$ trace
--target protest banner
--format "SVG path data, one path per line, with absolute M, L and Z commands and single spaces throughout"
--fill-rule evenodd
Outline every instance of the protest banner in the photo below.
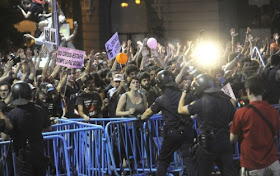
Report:
M 121 45 L 119 39 L 117 31 L 110 39 L 106 42 L 105 47 L 107 54 L 107 55 L 109 59 L 110 60 L 114 59 L 120 51 L 121 49 Z
M 85 51 L 78 50 L 69 48 L 62 47 L 58 47 L 57 55 L 56 64 L 71 68 L 82 68 L 84 64 Z
M 45 42 L 49 44 L 53 44 L 56 45 L 56 29 L 52 28 L 45 27 L 44 29 L 45 41 Z
M 221 90 L 227 95 L 229 96 L 236 101 L 236 98 L 233 91 L 231 86 L 230 83 L 227 83 Z

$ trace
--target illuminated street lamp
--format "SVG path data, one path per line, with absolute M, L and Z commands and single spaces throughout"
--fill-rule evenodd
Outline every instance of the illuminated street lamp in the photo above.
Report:
M 138 6 L 141 2 L 140 0 L 135 0 L 135 2 Z
M 123 8 L 128 7 L 128 3 L 124 1 L 121 3 L 121 7 Z

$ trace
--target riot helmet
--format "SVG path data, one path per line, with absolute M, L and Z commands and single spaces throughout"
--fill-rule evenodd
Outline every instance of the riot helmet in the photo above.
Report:
M 157 85 L 160 86 L 158 87 L 162 89 L 166 87 L 175 87 L 179 86 L 175 83 L 175 77 L 173 73 L 169 71 L 165 70 L 161 70 L 163 71 L 158 72 L 156 79 Z
M 213 77 L 208 74 L 199 74 L 195 79 L 194 90 L 195 88 L 195 94 L 199 96 L 200 96 L 204 93 L 211 93 L 221 91 L 215 87 L 214 84 Z
M 23 81 L 18 81 L 13 85 L 11 89 L 13 100 L 14 100 L 12 104 L 15 105 L 23 105 L 27 104 L 31 100 L 31 96 L 32 92 L 30 87 L 27 82 Z

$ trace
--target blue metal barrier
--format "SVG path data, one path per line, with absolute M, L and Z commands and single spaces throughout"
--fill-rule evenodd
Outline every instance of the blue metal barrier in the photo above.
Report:
M 107 123 L 113 121 L 120 121 L 125 120 L 129 120 L 132 118 L 90 118 L 90 119 L 89 123 L 97 125 L 100 125 L 105 128 Z M 77 122 L 84 122 L 86 121 L 82 118 L 71 118 L 67 119 L 55 118 L 57 122 L 57 123 L 61 124 L 62 123 L 68 123 L 72 121 Z
M 132 175 L 134 173 L 140 173 L 139 166 L 144 164 L 142 159 L 143 155 L 141 147 L 141 142 L 143 138 L 139 130 L 139 126 L 135 126 L 137 121 L 136 118 L 130 118 L 130 120 L 110 122 L 106 125 L 105 131 L 106 141 L 107 143 L 106 148 L 108 152 L 107 159 L 110 170 L 109 174 L 112 174 L 112 170 L 116 175 L 120 174 L 116 171 L 125 172 L 129 172 L 129 175 Z M 142 172 L 144 172 L 146 168 L 142 168 Z
M 46 144 L 46 152 L 52 159 L 53 167 L 49 166 L 48 171 L 48 175 L 89 175 L 99 176 L 116 174 L 116 176 L 123 172 L 130 175 L 137 174 L 144 174 L 148 172 L 156 172 L 157 159 L 160 151 L 162 140 L 160 136 L 160 130 L 163 125 L 162 115 L 157 114 L 153 116 L 145 122 L 140 122 L 135 118 L 96 118 L 90 119 L 90 123 L 82 123 L 83 119 L 55 119 L 59 123 L 52 125 L 52 132 L 43 133 Z M 170 165 L 169 172 L 178 171 L 180 175 L 184 168 L 182 158 L 180 152 L 175 152 L 174 156 L 174 160 Z M 3 166 L 7 151 L 8 141 L 6 142 L 0 142 L 0 146 L 1 158 L 0 162 Z M 234 144 L 234 160 L 240 159 L 239 144 Z M 4 171 L 4 176 L 9 175 L 9 165 L 5 162 Z M 279 136 L 276 142 L 278 149 L 280 143 Z M 279 109 L 279 105 L 275 105 L 275 107 Z M 195 122 L 195 127 L 198 127 Z
M 160 130 L 163 125 L 162 122 L 162 115 L 155 115 L 148 120 L 148 121 L 144 123 L 139 121 L 135 118 L 130 118 L 127 120 L 110 122 L 106 124 L 105 133 L 107 141 L 106 149 L 108 153 L 107 158 L 109 170 L 112 170 L 108 173 L 111 175 L 114 172 L 115 175 L 126 174 L 130 175 L 137 174 L 137 175 L 156 171 L 156 162 L 159 155 L 162 140 L 160 136 Z M 180 157 L 177 152 L 174 156 L 174 163 L 172 164 L 173 168 L 169 169 L 169 172 L 176 171 L 182 171 L 183 169 Z M 179 170 L 178 169 L 181 166 Z
M 58 160 L 62 160 L 65 167 L 64 166 L 65 171 L 64 175 L 70 176 L 70 166 L 69 164 L 67 148 L 65 139 L 62 136 L 58 135 L 53 135 L 49 136 L 44 136 L 44 140 L 46 143 L 53 144 L 53 151 L 50 151 L 48 145 L 46 148 L 46 155 L 50 156 L 50 157 L 54 158 L 55 163 L 53 165 L 56 175 L 58 176 L 62 175 L 58 164 Z M 13 151 L 12 150 L 12 146 L 10 146 L 10 141 L 2 141 L 1 143 L 0 141 L 1 161 L 1 166 L 3 166 L 4 171 L 0 174 L 4 176 L 15 175 L 16 175 L 16 169 L 15 171 L 16 166 L 14 161 L 15 157 L 15 155 Z M 60 147 L 63 152 L 63 154 L 59 156 L 55 150 L 55 146 L 59 146 L 57 145 L 60 144 Z M 47 175 L 49 176 L 54 174 L 51 171 L 50 166 L 48 166 L 47 171 Z M 9 156 L 8 160 L 5 158 Z M 37 161 L 40 162 L 44 162 L 42 161 Z
M 85 123 L 70 121 L 64 121 L 64 123 L 56 124 L 52 126 L 53 131 L 42 134 L 45 136 L 58 135 L 62 136 L 65 140 L 67 145 L 67 152 L 69 153 L 69 157 L 67 159 L 70 164 L 70 171 L 71 175 L 75 175 L 100 176 L 106 173 L 105 154 L 104 140 L 103 138 L 104 130 L 103 126 Z M 52 147 L 57 149 L 56 153 L 59 155 L 63 152 L 58 145 Z M 64 170 L 63 160 L 54 163 L 60 166 L 60 169 Z

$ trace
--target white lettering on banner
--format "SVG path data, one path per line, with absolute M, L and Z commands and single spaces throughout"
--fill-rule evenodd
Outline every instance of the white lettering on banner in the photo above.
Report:
M 121 49 L 120 41 L 119 40 L 118 34 L 117 32 L 106 42 L 105 47 L 109 60 L 111 60 L 115 58 L 120 51 Z
M 56 44 L 56 30 L 53 28 L 49 28 L 45 27 L 44 30 L 45 38 L 45 42 L 51 44 Z
M 229 96 L 236 101 L 236 98 L 233 91 L 231 86 L 230 83 L 227 83 L 221 90 L 227 95 Z

